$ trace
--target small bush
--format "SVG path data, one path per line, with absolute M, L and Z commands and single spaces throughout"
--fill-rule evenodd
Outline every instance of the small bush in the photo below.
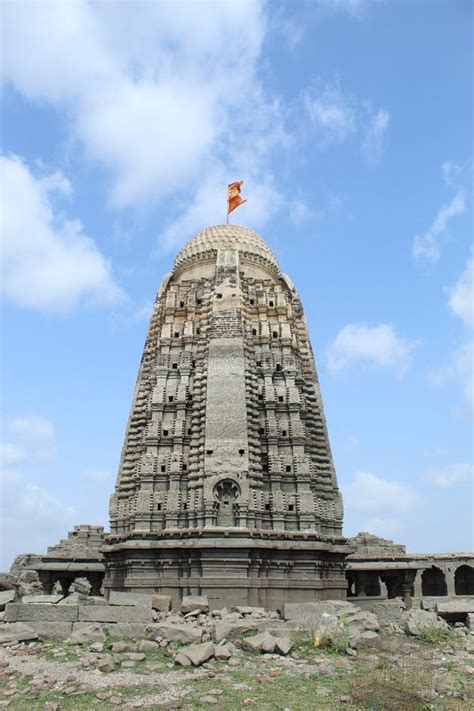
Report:
M 435 623 L 424 627 L 423 626 L 417 636 L 420 641 L 436 646 L 442 646 L 447 643 L 452 636 L 451 630 Z
M 344 654 L 349 644 L 349 638 L 345 624 L 340 624 L 333 627 L 324 627 L 316 629 L 314 633 L 314 646 L 320 648 L 324 649 L 330 653 L 337 654 Z

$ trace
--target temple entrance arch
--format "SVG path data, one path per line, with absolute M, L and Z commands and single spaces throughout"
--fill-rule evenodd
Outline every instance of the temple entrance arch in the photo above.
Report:
M 445 575 L 441 569 L 435 566 L 431 566 L 431 568 L 425 569 L 422 574 L 422 596 L 443 596 L 447 595 L 447 585 Z
M 474 595 L 474 567 L 467 565 L 462 565 L 455 570 L 455 595 Z

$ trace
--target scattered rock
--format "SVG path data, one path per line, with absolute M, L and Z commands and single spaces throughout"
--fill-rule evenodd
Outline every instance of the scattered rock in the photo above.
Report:
M 137 646 L 138 651 L 141 652 L 147 652 L 156 650 L 159 646 L 159 645 L 156 641 L 148 640 L 140 640 Z
M 22 622 L 9 622 L 5 623 L 2 623 L 0 627 L 0 644 L 12 642 L 18 642 L 38 639 L 38 635 L 33 628 Z
M 92 642 L 105 642 L 105 634 L 100 624 L 91 624 L 74 630 L 70 636 L 69 640 L 71 644 L 84 644 Z
M 186 614 L 195 610 L 199 610 L 201 612 L 209 612 L 209 606 L 208 599 L 207 595 L 191 595 L 189 596 L 184 596 L 181 604 L 180 609 L 183 614 Z
M 425 630 L 435 628 L 442 630 L 448 629 L 446 623 L 442 620 L 438 619 L 437 615 L 433 612 L 426 611 L 421 609 L 414 609 L 409 612 L 405 625 L 405 629 L 408 634 L 415 636 L 422 634 Z
M 16 592 L 15 588 L 10 590 L 0 591 L 0 611 L 4 611 L 6 604 L 15 601 L 16 597 Z
M 180 642 L 185 644 L 199 642 L 202 640 L 203 631 L 202 628 L 189 624 L 177 624 L 163 623 L 150 626 L 150 630 L 157 637 L 159 636 L 169 641 Z
M 172 600 L 170 596 L 162 595 L 153 595 L 151 601 L 151 608 L 159 612 L 168 612 L 171 608 L 172 604 Z
M 194 666 L 200 666 L 214 655 L 214 644 L 211 642 L 206 642 L 199 644 L 194 644 L 181 648 L 179 653 L 187 657 Z

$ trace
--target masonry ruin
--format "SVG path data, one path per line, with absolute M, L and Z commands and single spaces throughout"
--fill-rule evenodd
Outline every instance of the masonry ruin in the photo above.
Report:
M 10 571 L 33 570 L 46 594 L 59 584 L 65 594 L 76 577 L 87 577 L 94 595 L 118 591 L 130 593 L 159 593 L 170 596 L 175 607 L 187 595 L 206 594 L 211 608 L 249 604 L 275 610 L 285 603 L 352 598 L 362 601 L 403 596 L 409 606 L 412 596 L 474 595 L 474 554 L 407 554 L 405 547 L 363 532 L 350 540 L 342 536 L 343 508 L 332 457 L 317 374 L 301 302 L 291 279 L 280 271 L 277 260 L 265 242 L 253 231 L 235 224 L 209 227 L 195 235 L 177 255 L 172 271 L 164 277 L 156 299 L 136 383 L 115 490 L 110 499 L 110 534 L 98 526 L 79 526 L 43 556 L 20 556 Z

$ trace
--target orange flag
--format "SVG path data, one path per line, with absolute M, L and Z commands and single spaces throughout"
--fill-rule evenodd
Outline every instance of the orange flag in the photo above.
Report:
M 247 201 L 242 199 L 240 195 L 241 187 L 244 181 L 238 181 L 232 183 L 228 185 L 227 191 L 228 213 L 229 214 L 235 209 Z

